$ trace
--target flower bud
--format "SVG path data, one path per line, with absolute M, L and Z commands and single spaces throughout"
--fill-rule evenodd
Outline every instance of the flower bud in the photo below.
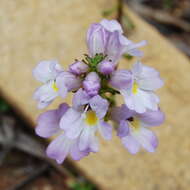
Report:
M 86 91 L 89 96 L 94 96 L 98 94 L 100 87 L 100 79 L 98 75 L 96 74 L 98 73 L 92 72 L 88 74 L 83 82 L 83 86 L 85 91 Z
M 69 66 L 69 71 L 74 74 L 77 75 L 79 75 L 87 72 L 88 71 L 88 67 L 87 64 L 84 63 L 80 61 L 77 61 L 75 62 Z
M 92 24 L 88 30 L 87 35 L 87 44 L 89 53 L 91 57 L 93 57 L 97 54 L 102 53 L 104 53 L 106 44 L 106 40 L 107 36 L 106 32 L 104 28 L 101 24 L 95 23 L 97 24 Z
M 112 73 L 114 70 L 114 66 L 111 61 L 102 61 L 102 62 L 98 64 L 98 71 L 103 74 L 107 75 Z

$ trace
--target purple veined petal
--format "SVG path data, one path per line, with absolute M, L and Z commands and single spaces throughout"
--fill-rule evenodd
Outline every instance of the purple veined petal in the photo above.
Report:
M 69 139 L 63 134 L 59 136 L 52 141 L 49 145 L 46 151 L 46 152 L 48 156 L 49 157 L 56 160 L 58 164 L 61 164 L 65 159 L 69 153 L 72 142 L 73 141 Z
M 105 54 L 107 55 L 106 60 L 111 60 L 113 65 L 116 66 L 117 64 L 117 62 L 121 57 L 123 53 L 123 50 L 124 46 L 120 43 L 119 36 L 120 35 L 116 30 L 115 32 L 111 33 L 108 38 L 106 46 Z
M 77 110 L 82 111 L 81 109 L 83 105 L 87 104 L 89 102 L 90 98 L 90 97 L 85 91 L 80 88 L 74 95 L 72 102 L 73 106 L 73 108 Z
M 94 152 L 94 153 L 99 151 L 99 143 L 98 139 L 93 132 L 92 134 L 91 132 L 90 144 L 89 151 Z
M 51 110 L 46 112 L 45 112 L 41 114 L 40 115 L 37 120 L 37 128 L 36 126 L 35 131 L 37 135 L 42 137 L 47 138 L 54 135 L 55 134 L 59 131 L 59 117 L 58 119 L 56 112 L 57 114 L 57 110 Z
M 124 99 L 126 107 L 127 107 L 131 110 L 133 110 L 137 112 L 135 106 L 135 98 L 131 91 L 131 89 L 127 89 L 129 90 L 120 90 L 121 95 L 125 98 Z M 138 105 L 141 106 L 141 105 L 142 104 Z M 143 109 L 145 108 L 140 108 Z
M 53 81 L 51 81 L 43 85 L 36 89 L 36 91 L 34 93 L 34 99 L 40 101 L 47 102 L 52 100 L 59 95 L 58 94 L 52 87 L 53 83 Z
M 150 111 L 150 110 L 142 114 L 138 114 L 137 116 L 141 121 L 142 123 L 143 121 L 144 125 L 151 127 L 151 126 L 154 127 L 152 126 L 157 126 L 161 125 L 164 121 L 165 120 L 165 116 L 163 112 L 160 109 L 156 111 Z
M 159 97 L 158 99 L 157 95 L 152 92 L 141 91 L 140 89 L 140 92 L 143 92 L 144 96 L 143 95 L 144 100 L 144 104 L 146 104 L 147 108 L 148 109 L 153 111 L 157 111 L 158 109 Z M 147 104 L 146 102 L 147 99 Z
M 76 110 L 72 108 L 69 108 L 61 118 L 60 123 L 60 128 L 66 131 L 66 130 L 70 130 L 70 129 L 74 123 L 80 119 L 81 115 L 81 113 Z
M 117 20 L 111 20 L 103 19 L 100 23 L 107 31 L 111 32 L 118 31 L 118 32 L 123 33 L 122 27 L 121 26 Z
M 145 54 L 141 51 L 137 49 L 131 49 L 127 51 L 128 54 L 132 56 L 139 57 L 143 57 L 144 55 Z
M 79 137 L 79 136 L 84 128 L 85 127 L 84 120 L 83 116 L 82 115 L 79 119 L 75 120 L 69 128 L 65 131 L 65 135 L 69 138 L 71 139 L 75 139 L 75 138 Z
M 109 82 L 111 86 L 115 88 L 120 90 L 121 89 L 126 89 L 131 88 L 132 84 L 132 75 L 130 71 L 126 70 L 118 70 L 114 72 L 113 72 L 111 76 L 110 82 Z
M 140 89 L 151 91 L 156 90 L 162 86 L 163 84 L 163 82 L 160 77 L 159 72 L 154 69 L 154 68 L 147 66 L 143 65 L 141 62 L 137 62 L 133 65 L 132 72 L 133 74 L 135 79 L 136 79 Z
M 130 110 L 125 104 L 122 104 L 121 107 L 113 107 L 111 111 L 111 118 L 112 120 L 118 122 L 116 123 L 120 123 L 120 121 L 125 120 L 133 116 L 134 115 L 134 111 Z
M 142 79 L 138 81 L 140 88 L 144 90 L 150 90 L 154 91 L 162 87 L 164 83 L 161 79 L 160 77 L 155 77 L 157 78 Z
M 131 70 L 133 75 L 134 75 L 134 78 L 138 79 L 140 76 L 142 72 L 143 68 L 143 66 L 141 62 L 139 61 L 138 61 L 133 65 Z
M 154 98 L 156 96 L 152 95 L 154 96 L 151 95 L 154 93 L 150 92 L 143 91 L 139 89 L 139 91 L 135 97 L 136 97 L 136 108 L 138 104 L 140 104 L 144 106 L 145 110 L 142 112 L 139 111 L 139 113 L 143 113 L 149 109 L 154 111 L 158 110 L 158 106 L 157 103 Z
M 58 109 L 56 110 L 56 114 L 59 121 L 60 121 L 61 118 L 66 112 L 70 107 L 69 106 L 67 103 L 64 103 L 60 104 Z
M 68 109 L 70 107 L 65 103 L 64 103 L 60 105 L 58 109 L 52 110 L 50 110 L 41 114 L 40 115 L 37 120 L 37 126 L 35 130 L 36 134 L 42 137 L 46 138 L 50 137 L 54 135 L 60 131 L 60 128 L 59 123 L 61 118 Z
M 139 73 L 140 76 L 138 77 L 143 78 L 147 78 L 152 77 L 150 78 L 158 77 L 159 76 L 159 72 L 155 69 L 154 68 L 143 64 L 139 62 L 138 64 L 141 64 L 142 69 L 141 70 L 140 75 Z
M 78 145 L 78 140 L 75 140 L 75 142 L 72 146 L 70 152 L 70 154 L 73 160 L 81 160 L 81 159 L 89 154 L 89 151 L 88 150 L 82 151 L 79 150 Z
M 112 138 L 112 127 L 109 123 L 102 121 L 100 121 L 98 128 L 100 132 L 100 133 L 104 139 L 109 140 Z
M 113 61 L 109 61 L 105 60 L 106 61 L 102 61 L 102 62 L 98 64 L 98 71 L 103 74 L 106 75 L 111 74 L 115 69 L 115 67 L 113 63 L 111 62 Z
M 144 113 L 146 110 L 146 106 L 143 100 L 143 99 L 144 98 L 139 95 L 134 95 L 131 93 L 125 91 L 121 91 L 121 94 L 124 96 L 124 100 L 127 107 L 131 110 L 133 110 L 138 113 Z
M 128 151 L 132 154 L 137 154 L 135 153 L 139 152 L 140 148 L 140 144 L 139 143 L 133 136 L 129 135 L 121 139 L 122 140 L 122 144 L 124 145 L 127 150 L 128 148 Z
M 150 90 L 148 91 L 152 90 L 153 91 L 158 89 L 162 87 L 164 83 L 162 79 L 160 77 L 159 72 L 154 69 L 154 68 L 142 65 L 142 70 L 138 77 L 139 78 L 138 83 L 140 88 L 146 90 Z
M 158 110 L 158 104 L 156 96 L 151 92 L 147 91 L 143 91 L 139 89 L 138 88 L 138 92 L 135 94 L 131 93 L 133 92 L 128 92 L 131 90 L 125 91 L 121 91 L 121 93 L 124 97 L 125 103 L 128 108 L 137 112 L 138 113 L 143 113 L 147 111 L 147 109 L 154 110 L 154 111 Z
M 52 81 L 49 82 L 36 89 L 36 91 L 34 93 L 33 97 L 37 102 L 38 100 L 38 108 L 40 109 L 44 108 L 52 102 L 58 95 L 58 94 L 52 87 L 53 84 Z
M 137 48 L 141 47 L 146 45 L 147 43 L 145 40 L 138 43 L 133 43 L 132 41 L 128 40 L 129 39 L 124 40 L 125 37 L 122 36 L 120 39 L 123 43 L 124 45 L 125 43 L 125 48 L 123 49 L 123 53 L 127 53 L 133 56 L 141 56 L 139 57 L 143 56 L 143 53 L 139 50 Z
M 158 145 L 158 141 L 157 138 L 154 133 L 150 130 L 143 127 L 141 127 L 138 132 L 136 132 L 132 133 L 132 136 L 140 143 L 138 144 L 142 144 L 140 145 L 149 152 L 154 152 Z
M 33 75 L 36 79 L 37 80 L 44 83 L 48 82 L 50 80 L 54 80 L 59 73 L 63 71 L 61 67 L 58 63 L 57 61 L 53 60 L 49 61 L 42 61 L 35 67 L 33 71 Z
M 102 98 L 101 96 L 97 95 L 90 99 L 89 103 L 92 110 L 96 112 L 97 117 L 100 119 L 104 117 L 107 112 L 109 104 L 107 100 Z
M 129 133 L 129 125 L 127 121 L 123 120 L 121 120 L 119 126 L 118 130 L 117 131 L 117 137 L 118 135 L 121 139 L 122 138 L 128 135 Z
M 86 77 L 84 81 L 83 82 L 83 87 L 87 94 L 92 97 L 93 96 L 97 95 L 101 86 L 100 85 L 100 79 L 97 73 L 95 72 L 90 72 Z
M 86 73 L 89 69 L 88 65 L 83 62 L 79 61 L 75 61 L 74 63 L 69 66 L 69 70 L 72 74 L 79 75 Z
M 57 81 L 56 79 L 56 84 L 58 91 L 59 96 L 63 98 L 65 98 L 67 95 L 69 91 L 68 90 L 68 89 L 64 83 L 62 83 L 62 81 L 58 79 Z
M 90 139 L 92 130 L 91 132 L 90 127 L 86 126 L 85 126 L 81 133 L 80 137 L 79 138 L 79 149 L 80 151 L 84 151 L 84 150 L 88 149 L 88 148 L 90 144 Z
M 81 79 L 77 77 L 73 74 L 69 72 L 62 72 L 61 75 L 60 73 L 56 79 L 56 83 L 58 90 L 59 93 L 64 99 L 67 94 L 67 92 L 79 89 L 81 85 Z
M 105 50 L 106 36 L 107 38 L 105 29 L 99 24 L 97 22 L 96 24 L 92 24 L 88 30 L 87 33 L 87 44 L 89 53 L 91 57 L 93 57 L 97 54 L 100 53 L 104 53 Z

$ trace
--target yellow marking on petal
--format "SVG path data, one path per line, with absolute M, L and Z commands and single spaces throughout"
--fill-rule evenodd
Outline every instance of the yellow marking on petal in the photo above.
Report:
M 132 88 L 132 93 L 135 94 L 137 94 L 138 90 L 138 85 L 135 81 Z
M 55 82 L 55 80 L 52 85 L 53 90 L 56 92 L 59 90 Z
M 130 122 L 131 126 L 133 130 L 138 130 L 140 127 L 140 121 L 139 120 L 134 118 L 134 120 Z
M 85 121 L 88 125 L 92 126 L 96 125 L 98 121 L 98 117 L 97 117 L 95 112 L 91 110 L 89 111 L 87 111 Z

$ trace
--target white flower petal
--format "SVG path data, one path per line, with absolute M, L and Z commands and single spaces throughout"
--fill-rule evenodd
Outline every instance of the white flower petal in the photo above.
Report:
M 141 145 L 143 148 L 150 152 L 154 152 L 157 146 L 158 146 L 158 142 L 157 138 L 154 133 L 150 130 L 146 129 L 148 128 L 141 127 L 138 132 L 133 132 L 132 135 Z
M 85 126 L 80 136 L 79 141 L 79 150 L 82 151 L 86 150 L 89 146 L 90 145 L 90 141 L 91 131 L 89 127 L 87 126 Z
M 53 159 L 57 159 L 55 160 L 60 164 L 64 161 L 66 157 L 69 153 L 72 141 L 67 138 L 64 134 L 63 134 L 59 136 L 50 143 L 46 151 L 46 152 L 48 156 L 49 157 Z
M 90 139 L 90 151 L 94 152 L 98 152 L 99 150 L 99 142 L 97 137 L 96 137 L 93 133 Z
M 109 140 L 112 138 L 112 126 L 106 122 L 102 121 L 100 121 L 98 126 L 98 130 L 99 128 L 100 133 L 104 139 Z
M 54 80 L 58 74 L 62 71 L 63 71 L 61 67 L 58 63 L 57 61 L 53 60 L 49 61 L 41 61 L 35 68 L 34 67 L 33 74 L 36 79 L 36 80 L 40 81 L 44 83 L 48 82 L 50 80 Z
M 64 130 L 70 130 L 73 124 L 80 119 L 81 115 L 81 113 L 72 108 L 71 108 L 69 109 L 68 109 L 64 115 L 62 117 L 60 121 L 60 128 Z
M 125 147 L 125 149 L 126 147 L 131 154 L 136 154 L 140 149 L 140 144 L 139 143 L 133 136 L 129 135 L 127 136 L 123 138 L 122 137 L 122 142 Z

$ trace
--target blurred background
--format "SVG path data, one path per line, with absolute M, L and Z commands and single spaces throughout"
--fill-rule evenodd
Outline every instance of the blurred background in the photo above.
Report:
M 150 24 L 160 33 L 183 54 L 189 58 L 190 54 L 190 0 L 115 0 L 111 1 L 101 0 L 94 1 L 82 0 L 53 0 L 0 0 L 0 32 L 1 36 L 0 43 L 0 93 L 0 190 L 94 190 L 109 186 L 110 180 L 109 172 L 103 171 L 98 172 L 105 172 L 105 179 L 99 180 L 97 176 L 93 176 L 84 169 L 85 161 L 79 166 L 68 160 L 62 166 L 58 165 L 53 161 L 47 158 L 44 152 L 48 142 L 36 136 L 33 129 L 35 119 L 39 113 L 36 109 L 35 103 L 31 101 L 33 89 L 37 87 L 31 76 L 31 70 L 40 59 L 47 59 L 56 57 L 65 63 L 75 59 L 77 55 L 82 55 L 85 46 L 84 41 L 85 31 L 91 22 L 98 22 L 102 17 L 107 18 L 114 18 L 121 22 L 128 37 L 136 38 L 133 34 L 137 27 L 130 16 L 123 11 L 127 7 L 138 15 L 146 22 Z M 188 190 L 190 186 L 190 174 L 185 172 L 190 166 L 190 164 L 182 166 L 184 170 L 180 170 L 177 175 L 179 181 L 176 181 L 174 177 L 167 174 L 167 169 L 170 165 L 162 165 L 163 170 L 168 177 L 166 188 L 161 184 L 162 178 L 159 172 L 159 166 L 155 171 L 157 177 L 161 179 L 159 182 L 152 182 L 151 185 L 147 185 L 151 179 L 141 177 L 143 186 L 141 190 Z M 120 179 L 127 181 L 126 189 L 134 190 L 139 190 L 137 186 L 123 177 L 122 168 L 119 168 L 116 175 Z M 190 146 L 189 140 L 186 140 L 186 151 L 183 156 L 188 158 Z M 76 40 L 70 48 L 71 41 L 65 33 L 70 35 Z M 178 148 L 175 145 L 171 152 L 177 157 Z M 123 59 L 128 60 L 134 59 L 126 54 Z M 123 186 L 117 185 L 117 190 L 124 190 Z M 92 170 L 96 171 L 95 167 L 92 160 L 91 164 Z M 106 162 L 101 154 L 101 162 Z M 160 160 L 155 158 L 157 164 L 159 165 Z M 169 90 L 160 94 L 169 94 Z M 58 26 L 62 24 L 68 27 Z M 165 136 L 165 141 L 167 144 L 167 137 Z M 155 45 L 159 46 L 160 41 Z M 29 26 L 31 30 L 26 30 Z M 166 149 L 166 152 L 162 152 L 166 153 L 170 151 Z M 107 166 L 112 167 L 112 163 Z M 180 163 L 185 160 L 179 160 Z M 73 48 L 77 44 L 78 47 Z M 65 58 L 68 54 L 69 58 Z M 166 159 L 170 159 L 169 155 Z M 128 160 L 132 160 L 130 156 Z M 122 160 L 122 153 L 120 156 Z
M 190 31 L 190 1 L 188 0 L 125 0 L 125 1 L 131 8 L 133 10 L 137 13 L 149 23 L 153 25 L 155 27 L 164 35 L 178 48 L 188 56 L 190 56 L 190 49 L 189 47 L 190 43 L 190 39 L 189 35 Z

